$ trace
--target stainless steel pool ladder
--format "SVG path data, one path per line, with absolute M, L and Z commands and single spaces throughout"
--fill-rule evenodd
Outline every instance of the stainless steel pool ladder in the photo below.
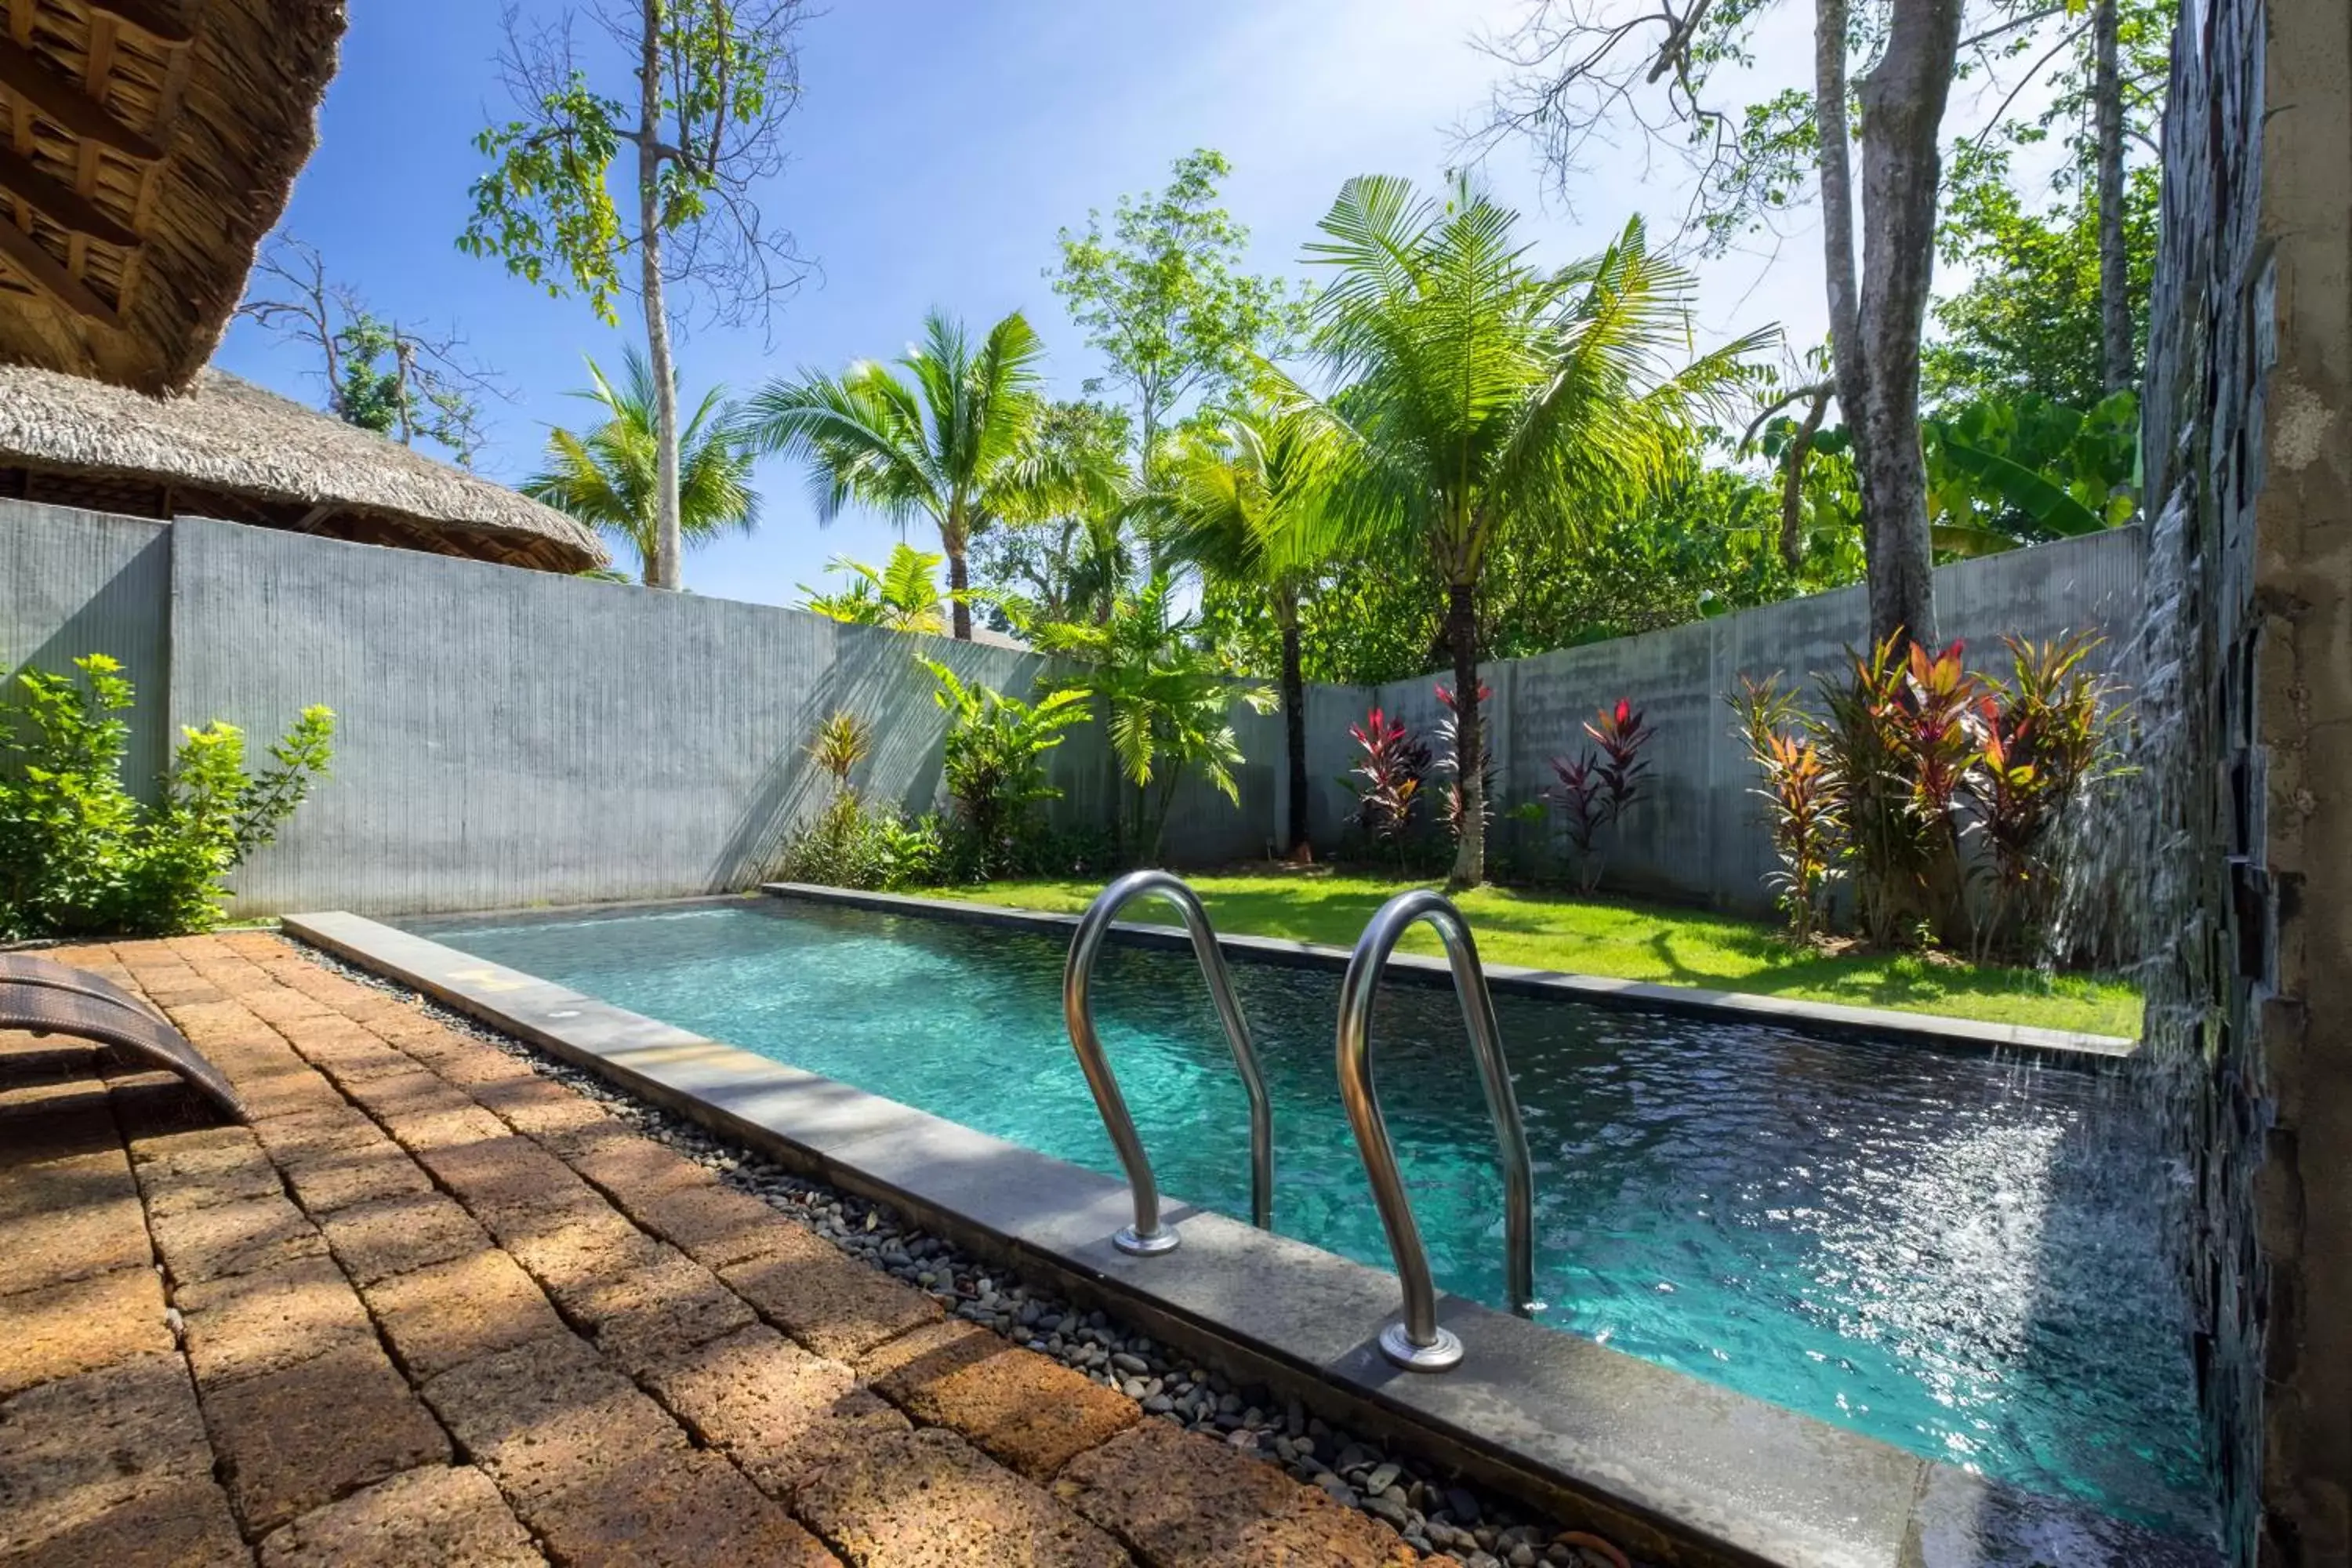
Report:
M 1089 987 L 1094 968 L 1114 920 L 1126 906 L 1140 897 L 1158 896 L 1175 907 L 1182 919 L 1223 1027 L 1249 1102 L 1253 1223 L 1260 1228 L 1271 1227 L 1274 1170 L 1271 1106 L 1247 1026 L 1234 993 L 1229 970 L 1200 900 L 1181 879 L 1165 871 L 1148 869 L 1126 874 L 1105 889 L 1080 921 L 1065 968 L 1064 1004 L 1068 1032 L 1097 1106 L 1130 1183 L 1135 1223 L 1113 1236 L 1114 1246 L 1131 1255 L 1150 1256 L 1174 1250 L 1181 1237 L 1160 1223 L 1159 1193 L 1151 1166 L 1117 1081 L 1107 1061 L 1092 1016 Z
M 1375 913 L 1356 945 L 1341 984 L 1338 1037 L 1338 1069 L 1342 1100 L 1367 1172 L 1402 1289 L 1402 1317 L 1380 1331 L 1379 1347 L 1393 1363 L 1409 1370 L 1438 1373 L 1459 1363 L 1465 1352 L 1458 1337 L 1437 1323 L 1433 1283 L 1424 1248 L 1402 1182 L 1375 1089 L 1370 1054 L 1370 1016 L 1381 973 L 1402 935 L 1416 921 L 1426 921 L 1437 930 L 1444 947 L 1501 1155 L 1505 1182 L 1508 1290 L 1513 1310 L 1525 1316 L 1533 1301 L 1531 1160 L 1486 982 L 1468 925 L 1452 901 L 1433 891 L 1419 889 L 1393 897 Z

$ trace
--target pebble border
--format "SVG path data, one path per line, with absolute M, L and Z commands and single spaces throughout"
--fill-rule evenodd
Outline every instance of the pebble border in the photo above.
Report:
M 1389 1523 L 1416 1552 L 1456 1553 L 1467 1568 L 1621 1568 L 1618 1561 L 1588 1546 L 1561 1541 L 1562 1527 L 1537 1522 L 1502 1500 L 1390 1454 L 1313 1415 L 1299 1402 L 1207 1372 L 1101 1310 L 1084 1311 L 917 1228 L 887 1206 L 797 1174 L 602 1078 L 466 1016 L 414 989 L 279 931 L 277 938 L 310 962 L 415 1007 L 442 1026 L 489 1045 L 604 1107 L 621 1120 L 810 1227 L 851 1257 L 927 1291 L 953 1316 L 990 1328 L 1015 1344 L 1053 1358 L 1137 1402 L 1144 1412 L 1256 1454 L 1341 1502 Z

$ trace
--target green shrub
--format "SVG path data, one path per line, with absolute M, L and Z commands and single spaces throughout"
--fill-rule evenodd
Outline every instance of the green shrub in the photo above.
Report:
M 868 890 L 895 890 L 936 881 L 942 858 L 940 825 L 934 816 L 909 823 L 896 808 L 870 809 L 863 803 L 852 780 L 856 769 L 872 752 L 872 726 L 847 710 L 836 710 L 820 722 L 806 751 L 811 760 L 833 781 L 833 795 L 815 821 L 790 838 L 779 861 L 779 874 L 790 880 Z
M 935 815 L 912 820 L 892 808 L 870 809 L 846 792 L 836 795 L 816 820 L 787 841 L 777 869 L 784 880 L 868 890 L 897 890 L 936 884 L 941 879 L 946 858 L 940 822 Z
M 945 663 L 917 658 L 939 684 L 934 699 L 951 717 L 942 752 L 942 780 L 954 808 L 953 837 L 960 845 L 957 879 L 976 880 L 1017 873 L 1023 846 L 1036 830 L 1036 805 L 1060 795 L 1045 779 L 1045 754 L 1061 743 L 1061 731 L 1087 720 L 1086 689 L 1049 690 L 1033 705 L 978 683 L 965 683 Z
M 161 804 L 145 807 L 130 795 L 121 779 L 133 689 L 116 659 L 92 654 L 75 662 L 79 678 L 35 670 L 21 675 L 14 724 L 0 731 L 0 936 L 11 938 L 119 933 L 162 934 L 206 930 L 220 919 L 227 877 L 251 852 L 268 844 L 327 769 L 335 716 L 324 707 L 310 706 L 269 750 L 272 765 L 256 775 L 247 771 L 243 731 L 220 721 L 183 733 L 163 778 Z

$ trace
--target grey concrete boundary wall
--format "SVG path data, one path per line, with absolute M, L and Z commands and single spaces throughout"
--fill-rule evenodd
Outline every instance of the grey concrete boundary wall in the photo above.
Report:
M 103 650 L 123 660 L 140 689 L 130 773 L 144 787 L 160 773 L 177 728 L 223 718 L 246 729 L 255 754 L 310 702 L 339 713 L 332 776 L 235 879 L 239 913 L 328 905 L 383 913 L 627 899 L 743 888 L 770 874 L 787 832 L 821 806 L 830 784 L 804 756 L 814 726 L 837 706 L 874 721 L 876 751 L 856 778 L 868 797 L 923 811 L 937 803 L 944 718 L 917 650 L 1003 690 L 1027 693 L 1045 661 L 1031 654 L 845 626 L 799 611 L 636 588 L 195 519 L 168 524 L 0 500 L 0 644 L 9 668 L 68 668 L 74 656 Z M 1169 839 L 1196 856 L 1225 860 L 1261 853 L 1278 768 L 1279 721 L 1239 710 L 1248 764 L 1238 807 L 1195 779 L 1179 787 Z M 1052 759 L 1056 816 L 1071 826 L 1108 821 L 1115 779 L 1097 724 L 1071 729 Z
M 18 692 L 16 675 L 29 668 L 69 673 L 75 658 L 103 652 L 121 661 L 144 700 L 133 709 L 125 773 L 132 788 L 150 799 L 168 755 L 166 702 L 170 674 L 167 618 L 171 590 L 171 531 L 168 524 L 0 499 L 0 667 L 12 700 Z
M 0 500 L 0 644 L 10 671 L 102 650 L 122 658 L 141 688 L 131 773 L 152 782 L 178 726 L 226 718 L 263 745 L 312 701 L 339 712 L 334 775 L 236 879 L 239 913 L 316 907 L 391 914 L 657 898 L 743 888 L 771 874 L 785 836 L 823 804 L 827 785 L 804 756 L 814 725 L 836 706 L 874 721 L 878 744 L 856 780 L 868 797 L 921 811 L 936 804 L 944 718 L 911 654 L 919 649 L 1003 690 L 1026 693 L 1044 663 L 1035 655 L 843 626 L 800 611 L 648 590 L 194 519 L 162 523 Z M 1764 909 L 1769 858 L 1722 696 L 1743 672 L 1811 676 L 1862 634 L 1864 598 L 1851 589 L 1664 632 L 1489 667 L 1503 804 L 1532 799 L 1551 778 L 1544 759 L 1579 744 L 1580 720 L 1622 694 L 1644 708 L 1655 727 L 1654 795 L 1612 837 L 1608 885 L 1743 910 Z M 2049 637 L 2069 627 L 2127 626 L 2137 609 L 2143 546 L 2136 528 L 1945 568 L 1937 576 L 1946 635 Z M 1265 854 L 1283 820 L 1283 723 L 1236 703 L 1234 723 L 1244 754 L 1238 805 L 1188 778 L 1170 815 L 1165 858 L 1178 866 L 1227 863 Z M 1431 678 L 1376 689 L 1314 688 L 1307 704 L 1312 826 L 1327 848 L 1342 839 L 1350 725 L 1374 700 L 1424 730 L 1439 716 Z M 1099 726 L 1073 729 L 1053 758 L 1056 818 L 1074 828 L 1108 822 L 1117 783 Z M 1544 866 L 1555 828 L 1498 819 L 1497 837 L 1521 866 Z
M 1518 868 L 1548 873 L 1563 868 L 1556 817 L 1522 823 L 1507 813 L 1556 782 L 1548 760 L 1591 744 L 1580 725 L 1604 705 L 1628 698 L 1654 726 L 1648 797 L 1603 837 L 1604 887 L 1762 913 L 1772 904 L 1765 880 L 1774 865 L 1753 792 L 1758 775 L 1736 736 L 1725 698 L 1748 679 L 1783 671 L 1810 699 L 1815 673 L 1837 668 L 1843 649 L 1865 639 L 1868 606 L 1861 587 L 1761 606 L 1668 630 L 1486 666 L 1497 794 L 1494 843 Z M 2072 630 L 2099 630 L 2117 647 L 2127 639 L 2139 608 L 2145 550 L 2142 529 L 2134 527 L 1940 567 L 1934 577 L 1940 637 L 1968 640 L 1973 662 L 2003 668 L 2002 634 L 2044 640 Z M 1307 708 L 1311 830 L 1319 841 L 1336 841 L 1353 802 L 1342 782 L 1358 754 L 1348 731 L 1375 703 L 1426 736 L 1443 717 L 1435 683 L 1451 676 L 1429 676 L 1378 687 L 1311 689 Z

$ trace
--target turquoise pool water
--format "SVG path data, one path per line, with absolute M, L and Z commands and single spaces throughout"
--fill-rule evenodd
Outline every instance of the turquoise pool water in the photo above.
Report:
M 2158 1233 L 2166 1168 L 2157 1142 L 2110 1079 L 1900 1045 L 1824 1041 L 1759 1028 L 1500 995 L 1496 1004 L 1536 1163 L 1538 1317 L 1553 1326 L 2042 1493 L 2072 1495 L 2144 1523 L 2202 1532 L 2208 1495 L 2177 1292 Z M 995 928 L 757 902 L 572 919 L 419 927 L 450 945 L 1115 1176 L 1119 1170 L 1066 1040 L 1058 1007 L 1062 942 Z M 1101 1030 L 1165 1192 L 1245 1218 L 1249 1201 L 1244 1102 L 1190 953 L 1112 948 L 1095 988 Z M 1481 1099 L 1450 990 L 1391 984 L 1374 1016 L 1382 1099 L 1441 1287 L 1502 1305 L 1500 1182 Z M 1386 1268 L 1381 1232 L 1337 1094 L 1332 1057 L 1337 974 L 1239 963 L 1234 978 L 1265 1062 L 1276 1113 L 1278 1230 Z

